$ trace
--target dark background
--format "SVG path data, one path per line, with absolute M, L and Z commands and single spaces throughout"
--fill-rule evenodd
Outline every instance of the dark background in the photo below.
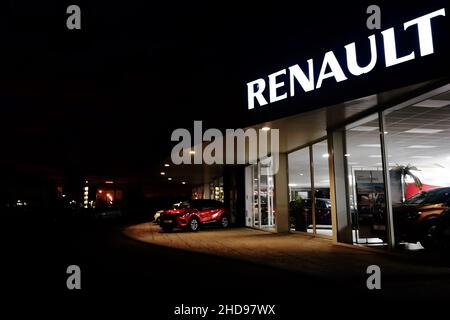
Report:
M 416 58 L 414 69 L 408 63 L 385 71 L 381 45 L 376 71 L 336 85 L 325 82 L 321 89 L 294 99 L 289 99 L 249 113 L 246 109 L 246 83 L 297 63 L 304 67 L 306 59 L 313 58 L 318 69 L 325 51 L 334 50 L 338 58 L 343 57 L 343 45 L 355 41 L 367 41 L 368 34 L 377 33 L 377 44 L 381 44 L 381 34 L 366 29 L 366 7 L 373 2 L 284 2 L 233 4 L 226 2 L 209 3 L 134 1 L 121 2 L 105 1 L 47 1 L 4 1 L 1 5 L 0 33 L 1 47 L 0 73 L 1 167 L 4 171 L 30 172 L 56 177 L 72 174 L 99 175 L 138 178 L 147 186 L 161 186 L 164 182 L 158 177 L 162 161 L 169 156 L 173 143 L 169 140 L 172 130 L 179 127 L 192 128 L 194 120 L 204 120 L 204 127 L 233 128 L 311 109 L 365 94 L 370 94 L 391 86 L 408 84 L 445 74 L 447 69 L 448 40 L 435 43 L 435 53 L 432 57 Z M 382 14 L 382 30 L 391 26 L 402 27 L 403 22 L 448 5 L 447 1 L 427 1 L 422 3 L 378 1 Z M 66 9 L 69 4 L 78 4 L 81 8 L 82 30 L 66 29 Z M 448 24 L 437 22 L 442 30 L 448 29 Z M 407 51 L 411 43 L 404 39 Z

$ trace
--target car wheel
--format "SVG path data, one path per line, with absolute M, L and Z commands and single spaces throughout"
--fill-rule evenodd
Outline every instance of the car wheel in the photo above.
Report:
M 199 220 L 197 218 L 193 217 L 189 222 L 188 226 L 188 230 L 194 232 L 198 231 L 200 226 Z
M 422 246 L 426 249 L 435 249 L 439 247 L 440 243 L 439 229 L 439 225 L 438 220 L 433 220 L 425 222 L 420 242 Z
M 225 215 L 223 215 L 220 220 L 220 225 L 222 228 L 226 228 L 229 227 L 229 218 Z

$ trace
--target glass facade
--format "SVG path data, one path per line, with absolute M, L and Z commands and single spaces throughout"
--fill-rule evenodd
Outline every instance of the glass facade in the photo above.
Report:
M 283 214 L 290 230 L 331 237 L 336 241 L 355 244 L 416 250 L 450 244 L 450 92 L 447 85 L 398 105 L 359 119 L 328 131 L 328 136 L 322 140 L 305 146 L 287 154 L 287 167 L 280 169 L 288 172 L 287 210 L 281 213 L 276 210 L 274 179 L 270 162 L 261 162 L 247 167 L 246 173 L 247 189 L 246 226 L 262 228 L 272 228 L 276 226 L 277 214 Z
M 351 221 L 352 243 L 396 247 L 400 249 L 415 250 L 448 246 L 450 242 L 450 155 L 450 92 L 443 89 L 434 95 L 429 93 L 410 101 L 383 111 L 346 126 L 343 137 L 343 158 L 348 176 L 345 190 L 348 201 L 347 214 Z M 346 205 L 336 203 L 336 213 Z M 345 224 L 344 217 L 336 224 Z M 342 159 L 334 159 L 335 166 Z

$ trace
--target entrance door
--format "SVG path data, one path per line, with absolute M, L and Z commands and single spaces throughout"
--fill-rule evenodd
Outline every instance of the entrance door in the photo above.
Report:
M 271 228 L 275 226 L 274 189 L 273 177 L 271 167 L 271 162 L 267 160 L 268 161 L 263 163 L 259 162 L 257 164 L 251 165 L 246 168 L 246 226 L 261 228 Z

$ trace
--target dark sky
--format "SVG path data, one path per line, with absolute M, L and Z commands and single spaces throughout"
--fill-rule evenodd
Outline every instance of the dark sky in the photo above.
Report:
M 2 153 L 1 164 L 3 169 L 35 170 L 60 174 L 74 167 L 87 174 L 124 176 L 132 175 L 150 178 L 159 172 L 158 167 L 171 151 L 170 134 L 175 127 L 192 128 L 192 120 L 204 120 L 206 126 L 231 127 L 240 125 L 240 120 L 234 111 L 245 107 L 245 83 L 278 68 L 294 63 L 296 57 L 305 57 L 305 52 L 324 52 L 323 44 L 343 46 L 365 27 L 367 1 L 356 4 L 318 1 L 306 5 L 306 1 L 241 4 L 232 5 L 228 2 L 195 3 L 191 1 L 170 2 L 142 1 L 66 1 L 56 0 L 30 1 L 13 0 L 2 2 L 0 25 L 0 128 Z M 82 14 L 82 31 L 66 30 L 66 9 L 69 4 L 79 4 Z M 381 4 L 385 21 L 392 20 L 389 9 Z M 409 1 L 397 5 L 397 10 L 403 6 L 412 6 Z

